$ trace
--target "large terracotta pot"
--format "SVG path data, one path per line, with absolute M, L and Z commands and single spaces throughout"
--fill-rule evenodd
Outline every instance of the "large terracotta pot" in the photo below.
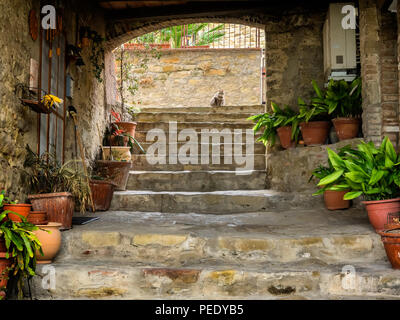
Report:
M 369 220 L 374 228 L 378 233 L 384 230 L 385 223 L 388 223 L 388 215 L 391 213 L 396 213 L 400 211 L 400 198 L 393 199 L 374 201 L 364 201 L 362 202 L 366 207 L 368 214 Z
M 107 179 L 107 180 L 115 185 L 115 190 L 123 191 L 127 189 L 126 188 L 129 176 L 129 172 L 131 168 L 132 164 L 131 162 L 117 161 L 100 160 L 95 162 L 97 166 L 101 175 Z
M 329 134 L 330 127 L 331 125 L 329 121 L 312 121 L 310 122 L 301 122 L 299 126 L 303 136 L 304 144 L 308 146 L 312 146 L 325 144 L 326 141 Z
M 386 253 L 389 261 L 394 269 L 400 269 L 400 226 L 399 226 L 391 228 L 387 229 L 386 229 L 381 232 L 380 233 L 382 242 L 383 242 Z
M 336 134 L 340 141 L 357 137 L 359 131 L 360 123 L 360 119 L 356 118 L 335 118 L 337 119 L 332 119 L 333 124 L 335 128 Z
M 59 229 L 62 225 L 60 223 L 50 222 L 46 225 L 38 225 L 39 229 L 32 232 L 36 235 L 42 246 L 43 256 L 38 252 L 36 252 L 36 258 L 38 264 L 44 264 L 51 263 L 57 254 L 60 248 L 61 244 L 61 233 Z
M 90 183 L 90 187 L 95 208 L 96 211 L 107 211 L 110 207 L 113 196 L 115 185 L 112 183 L 108 181 L 96 180 L 91 180 Z
M 132 160 L 132 156 L 130 151 L 130 147 L 112 146 L 111 147 L 111 151 L 113 158 L 113 160 L 118 161 L 130 161 Z M 103 146 L 102 148 L 103 160 L 110 160 L 110 147 L 108 146 Z
M 285 126 L 277 129 L 277 131 L 282 147 L 286 149 L 295 147 L 296 145 L 295 140 L 294 142 L 291 138 L 292 130 L 292 126 Z
M 3 210 L 9 210 L 16 213 L 21 215 L 26 218 L 31 210 L 32 206 L 31 204 L 6 204 L 3 206 Z M 14 214 L 10 213 L 8 214 L 8 218 L 15 222 L 20 222 L 23 220 L 18 216 Z
M 337 191 L 327 190 L 325 191 L 324 192 L 324 200 L 326 208 L 330 210 L 334 210 L 347 209 L 350 207 L 350 202 L 349 200 L 345 200 L 343 199 L 344 195 L 349 191 Z
M 61 223 L 61 230 L 67 230 L 72 228 L 72 219 L 74 211 L 74 199 L 71 193 L 67 192 L 63 192 L 59 193 L 53 193 L 45 194 L 29 195 L 28 198 L 31 201 L 34 211 L 47 211 L 48 221 L 51 222 L 56 222 Z
M 114 124 L 118 126 L 119 129 L 124 131 L 124 133 L 126 133 L 135 138 L 135 133 L 137 125 L 137 123 L 135 122 L 115 122 Z M 129 138 L 128 137 L 124 137 L 124 145 L 127 146 Z

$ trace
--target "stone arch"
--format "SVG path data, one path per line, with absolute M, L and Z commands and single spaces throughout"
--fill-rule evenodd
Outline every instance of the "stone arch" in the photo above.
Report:
M 265 31 L 265 23 L 263 23 L 261 18 L 254 15 L 249 16 L 234 17 L 224 16 L 196 17 L 174 18 L 166 19 L 150 22 L 146 21 L 141 23 L 132 23 L 130 20 L 113 22 L 109 21 L 107 29 L 107 40 L 105 46 L 106 50 L 105 55 L 105 72 L 106 100 L 107 104 L 112 105 L 116 104 L 116 97 L 117 93 L 116 88 L 116 80 L 115 71 L 113 67 L 114 56 L 112 51 L 119 46 L 136 37 L 168 27 L 187 24 L 198 23 L 222 23 L 239 24 L 264 29 Z
M 142 35 L 168 27 L 196 23 L 222 23 L 239 24 L 254 27 L 265 29 L 265 23 L 262 22 L 262 19 L 255 16 L 231 17 L 224 16 L 214 17 L 216 16 L 208 17 L 198 17 L 176 18 L 160 20 L 159 21 L 145 22 L 141 24 L 134 24 L 128 21 L 118 22 L 113 22 L 107 29 L 107 38 L 106 47 L 108 50 L 112 50 L 118 46 L 132 39 Z

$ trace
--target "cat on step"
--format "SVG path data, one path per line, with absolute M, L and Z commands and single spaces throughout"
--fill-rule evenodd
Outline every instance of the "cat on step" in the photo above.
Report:
M 213 107 L 217 107 L 224 106 L 225 102 L 224 96 L 224 92 L 223 90 L 219 90 L 213 97 L 211 100 L 210 105 Z

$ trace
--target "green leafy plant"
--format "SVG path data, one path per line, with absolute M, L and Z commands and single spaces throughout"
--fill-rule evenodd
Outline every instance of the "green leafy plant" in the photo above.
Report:
M 22 298 L 23 290 L 22 292 L 24 280 L 36 275 L 35 271 L 36 269 L 36 251 L 43 255 L 43 253 L 40 242 L 33 231 L 40 229 L 38 227 L 28 222 L 25 217 L 13 212 L 21 218 L 23 222 L 15 222 L 10 219 L 4 221 L 2 220 L 12 211 L 6 210 L 0 214 L 0 221 L 3 221 L 0 225 L 0 238 L 4 238 L 7 251 L 6 254 L 6 258 L 12 260 L 12 264 L 10 268 L 11 276 L 16 278 L 17 281 L 18 293 L 19 298 Z
M 312 172 L 309 182 L 315 178 L 319 180 L 318 186 L 321 188 L 313 194 L 314 196 L 322 194 L 327 190 L 334 191 L 342 191 L 349 190 L 349 187 L 344 176 L 344 170 L 336 170 L 332 163 L 331 158 L 331 154 L 333 151 L 327 147 L 328 155 L 329 155 L 328 160 L 328 166 L 324 166 L 320 165 L 315 169 Z M 347 146 L 339 150 L 339 156 L 344 156 L 346 151 L 351 146 Z
M 324 98 L 324 94 L 318 86 L 315 80 L 313 80 L 312 85 L 316 94 L 311 100 L 310 103 L 306 103 L 302 98 L 298 97 L 299 113 L 299 120 L 307 122 L 311 120 L 327 120 L 329 112 L 328 106 L 325 103 Z
M 351 200 L 361 196 L 366 200 L 384 200 L 398 197 L 400 192 L 400 171 L 399 167 L 400 163 L 400 158 L 389 139 L 385 137 L 380 146 L 376 148 L 372 142 L 367 143 L 363 142 L 354 149 L 347 147 L 341 150 L 340 154 L 338 154 L 328 148 L 328 155 L 334 171 L 319 182 L 318 186 L 325 186 L 333 183 L 340 184 L 342 188 L 350 190 L 344 197 L 345 200 Z M 345 183 L 338 181 L 344 177 Z
M 142 110 L 138 107 L 132 105 L 127 107 L 127 112 L 131 118 L 132 121 L 135 121 L 137 116 L 141 111 Z
M 39 155 L 31 150 L 29 146 L 26 147 L 27 155 L 24 164 L 23 178 L 29 187 L 31 192 L 37 194 L 64 192 L 70 192 L 78 203 L 80 207 L 81 212 L 85 212 L 86 204 L 89 203 L 90 197 L 90 188 L 83 170 L 79 169 L 74 161 L 69 161 L 62 165 L 57 159 L 55 154 L 51 153 L 45 153 Z
M 362 113 L 361 83 L 361 78 L 357 78 L 350 83 L 349 83 L 344 80 L 336 80 L 331 79 L 328 84 L 327 88 L 325 92 L 320 89 L 313 79 L 313 85 L 316 95 L 316 97 L 312 99 L 313 103 L 327 108 L 329 114 L 335 117 L 359 117 Z
M 103 82 L 102 75 L 102 70 L 103 72 L 105 66 L 104 61 L 104 44 L 105 40 L 99 33 L 94 30 L 89 29 L 85 32 L 87 32 L 87 36 L 92 40 L 92 48 L 90 54 L 90 62 L 91 62 L 96 79 L 101 83 Z
M 256 140 L 263 142 L 266 146 L 268 143 L 271 147 L 275 144 L 277 129 L 281 127 L 288 126 L 292 126 L 292 132 L 291 136 L 292 140 L 297 142 L 299 137 L 300 130 L 298 124 L 299 124 L 298 113 L 294 111 L 287 106 L 285 106 L 282 110 L 276 103 L 272 102 L 271 104 L 272 112 L 252 116 L 247 119 L 256 122 L 255 126 L 253 128 L 254 134 L 263 129 L 263 134 Z

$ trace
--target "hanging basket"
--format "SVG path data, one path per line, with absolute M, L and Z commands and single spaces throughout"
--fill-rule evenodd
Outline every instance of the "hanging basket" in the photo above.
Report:
M 15 93 L 18 97 L 23 105 L 28 107 L 33 111 L 37 113 L 50 114 L 54 109 L 55 111 L 54 107 L 52 108 L 47 108 L 41 101 L 39 97 L 38 96 L 39 89 L 34 87 L 29 87 L 25 85 L 21 84 L 18 84 L 15 89 Z M 42 96 L 48 95 L 47 94 L 47 92 L 41 89 Z

